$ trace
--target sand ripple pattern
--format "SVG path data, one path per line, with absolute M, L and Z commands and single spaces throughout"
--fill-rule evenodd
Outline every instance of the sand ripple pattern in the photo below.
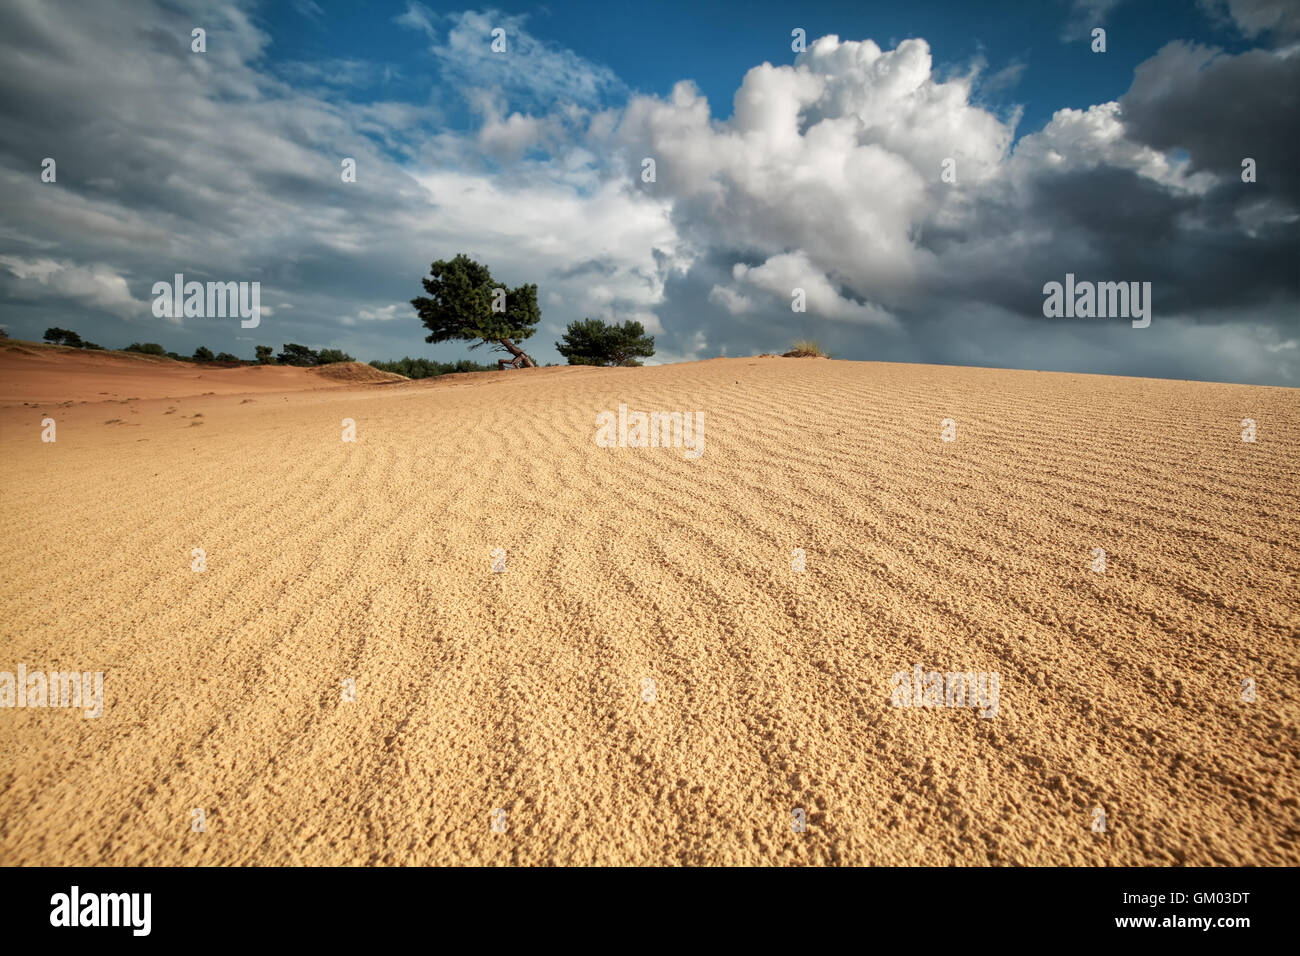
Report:
M 97 721 L 63 709 L 0 709 L 0 862 L 8 864 L 1297 864 L 1300 516 L 1300 405 L 1295 390 L 1012 371 L 779 359 L 727 359 L 647 369 L 549 369 L 240 399 L 229 395 L 0 410 L 2 669 L 104 670 L 106 711 Z M 703 411 L 707 446 L 697 462 L 672 449 L 598 449 L 594 416 L 623 402 L 635 410 Z M 999 672 L 1000 712 L 891 707 L 890 676 L 918 663 L 927 669 Z M 57 418 L 58 442 L 41 444 L 39 420 Z M 358 442 L 340 442 L 342 418 L 356 420 Z M 1257 421 L 1257 443 L 1241 441 L 1241 418 Z M 190 571 L 193 547 L 207 550 L 207 572 Z M 791 571 L 791 549 L 806 549 L 807 572 Z M 956 420 L 957 441 L 940 441 L 941 419 Z M 1093 548 L 1107 551 L 1106 574 L 1091 571 Z M 191 830 L 192 808 L 205 808 L 206 833 Z M 1242 679 L 1255 679 L 1258 700 L 1242 702 Z M 494 548 L 506 550 L 506 572 L 491 572 Z M 356 680 L 356 702 L 342 701 L 343 679 Z M 793 832 L 792 809 L 804 809 L 807 831 Z M 1106 811 L 1106 833 L 1092 831 L 1095 807 Z

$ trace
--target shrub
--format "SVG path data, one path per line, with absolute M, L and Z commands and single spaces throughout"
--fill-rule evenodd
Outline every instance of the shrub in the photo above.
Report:
M 829 356 L 822 350 L 817 342 L 813 340 L 799 340 L 794 342 L 790 351 L 783 353 L 783 357 L 813 357 L 828 358 Z
M 214 358 L 214 353 L 205 346 L 199 346 L 193 354 L 192 360 L 196 362 L 211 362 Z
M 175 353 L 167 353 L 161 345 L 157 343 L 132 343 L 123 351 L 127 351 L 159 356 L 168 355 L 176 357 Z
M 406 357 L 400 360 L 387 362 L 376 360 L 369 363 L 372 367 L 404 376 L 413 380 L 453 373 L 497 370 L 496 366 L 483 365 L 467 360 L 460 360 L 454 363 L 441 363 L 423 358 L 414 358 Z

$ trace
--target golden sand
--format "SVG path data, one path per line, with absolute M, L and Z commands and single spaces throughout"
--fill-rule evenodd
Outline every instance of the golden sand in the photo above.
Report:
M 642 369 L 561 368 L 451 376 L 415 384 L 343 384 L 293 368 L 205 370 L 156 362 L 132 367 L 7 351 L 0 359 L 2 670 L 103 671 L 103 716 L 55 707 L 0 710 L 0 864 L 691 864 L 724 863 L 983 864 L 1298 864 L 1300 404 L 1296 390 L 1017 371 L 774 358 L 717 360 Z M 595 417 L 623 403 L 631 410 L 702 412 L 705 446 L 697 461 L 675 448 L 598 448 Z M 997 673 L 999 709 L 893 707 L 891 675 L 923 670 Z M 41 442 L 42 418 L 56 419 L 57 441 Z M 355 421 L 356 443 L 341 441 L 344 418 Z M 206 571 L 192 571 L 193 548 L 205 549 Z M 1256 421 L 1257 441 L 1242 441 L 1244 418 Z M 941 441 L 941 420 L 953 419 L 956 440 Z

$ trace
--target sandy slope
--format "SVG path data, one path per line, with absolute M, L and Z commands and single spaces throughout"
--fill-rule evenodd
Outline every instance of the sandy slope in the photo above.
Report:
M 405 380 L 357 362 L 311 369 L 280 366 L 229 368 L 180 362 L 167 358 L 115 351 L 89 351 L 36 343 L 0 341 L 0 405 L 39 402 L 69 404 L 185 396 L 275 393 L 306 390 L 360 382 L 397 382 Z
M 1297 741 L 1300 604 L 1300 396 L 1293 390 L 1025 372 L 786 359 L 731 359 L 646 369 L 559 368 L 288 394 L 0 408 L 0 577 L 1 668 L 104 670 L 105 714 L 95 721 L 61 709 L 0 710 L 0 863 L 982 863 L 1173 864 L 1299 863 Z M 706 449 L 697 462 L 672 449 L 598 449 L 594 416 L 622 402 L 634 409 L 703 411 Z M 891 707 L 890 676 L 920 663 L 927 670 L 994 670 L 1001 678 L 998 716 L 985 720 L 969 709 Z M 42 416 L 57 418 L 57 443 L 39 442 Z M 1257 420 L 1258 442 L 1241 442 L 1241 418 Z M 940 419 L 957 421 L 957 441 L 940 442 Z M 206 548 L 207 572 L 190 571 L 193 547 Z M 340 441 L 342 418 L 356 420 L 357 443 Z M 791 571 L 791 549 L 806 549 L 807 572 Z M 1095 547 L 1107 550 L 1106 574 L 1090 570 Z M 492 549 L 506 549 L 506 572 L 490 571 Z M 206 809 L 207 832 L 190 830 L 194 807 Z M 794 807 L 806 810 L 807 832 L 791 832 Z M 1107 832 L 1092 832 L 1093 807 L 1105 808 Z M 341 681 L 356 679 L 356 703 L 341 701 Z M 1244 677 L 1256 680 L 1258 700 L 1241 701 Z M 55 391 L 82 387 L 67 373 Z

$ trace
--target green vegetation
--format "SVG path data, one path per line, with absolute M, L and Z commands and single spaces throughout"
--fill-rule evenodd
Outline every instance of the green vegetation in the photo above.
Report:
M 278 364 L 305 367 L 316 366 L 319 357 L 316 352 L 303 345 L 292 343 L 287 343 L 282 346 L 282 352 L 276 357 Z
M 537 363 L 516 344 L 533 335 L 540 317 L 536 284 L 523 285 L 507 291 L 494 280 L 488 268 L 459 253 L 454 259 L 434 261 L 430 268 L 430 277 L 421 280 L 428 295 L 410 300 L 422 323 L 430 331 L 425 342 L 434 343 L 456 340 L 473 342 L 472 349 L 488 344 L 513 356 L 513 360 L 500 360 L 497 365 L 514 364 L 518 367 L 536 367 Z
M 56 327 L 51 327 L 46 330 L 43 337 L 46 342 L 78 348 L 83 348 L 84 344 L 78 333 Z
M 284 343 L 280 353 L 275 355 L 272 346 L 255 345 L 256 363 L 262 365 L 280 364 L 301 367 L 312 367 L 340 363 L 356 362 L 355 358 L 340 349 L 330 348 L 317 351 L 296 343 Z M 414 379 L 432 377 L 445 374 L 496 370 L 499 366 L 480 364 L 473 361 L 439 362 L 423 358 L 406 357 L 398 361 L 385 362 L 376 360 L 369 363 L 372 367 Z M 133 342 L 120 351 L 168 358 L 183 362 L 215 363 L 225 365 L 246 365 L 251 363 L 229 352 L 214 353 L 208 346 L 198 346 L 190 357 L 166 350 L 162 344 Z M 44 338 L 47 342 L 94 350 L 105 350 L 102 346 L 81 339 L 77 332 L 55 327 L 46 330 Z M 531 295 L 535 298 L 535 287 L 526 287 Z M 9 337 L 0 328 L 0 339 Z M 460 257 L 465 263 L 474 264 Z
M 654 338 L 647 336 L 641 322 L 628 321 L 618 325 L 610 325 L 601 320 L 586 319 L 581 322 L 570 323 L 564 334 L 562 342 L 555 343 L 557 351 L 568 360 L 570 365 L 617 366 L 639 366 L 643 364 L 638 358 L 652 356 L 654 352 Z
M 155 343 L 133 343 L 124 349 L 124 351 L 140 353 L 150 355 L 163 356 L 167 354 L 161 344 Z M 170 353 L 174 356 L 176 353 Z
M 323 349 L 317 355 L 317 364 L 323 365 L 357 361 L 353 357 L 338 349 Z
M 309 367 L 355 361 L 353 357 L 337 349 L 325 349 L 317 352 L 305 346 L 294 343 L 285 343 L 277 359 L 279 364 L 303 367 Z
M 385 362 L 376 360 L 369 363 L 373 368 L 405 376 L 411 379 L 419 379 L 453 373 L 497 370 L 496 366 L 484 365 L 467 360 L 461 360 L 454 363 L 442 363 L 422 358 L 406 357 L 400 360 Z

